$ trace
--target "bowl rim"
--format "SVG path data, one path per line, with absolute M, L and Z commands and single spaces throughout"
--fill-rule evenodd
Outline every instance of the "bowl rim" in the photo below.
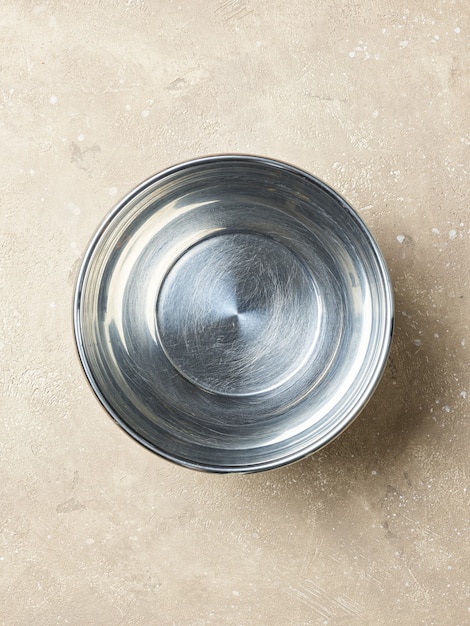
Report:
M 163 458 L 186 468 L 220 474 L 229 473 L 252 473 L 276 469 L 297 462 L 322 449 L 347 429 L 361 413 L 374 393 L 383 375 L 391 348 L 394 328 L 394 298 L 391 278 L 383 255 L 374 237 L 359 214 L 339 193 L 319 178 L 300 168 L 284 161 L 268 157 L 242 153 L 223 153 L 186 160 L 164 169 L 144 180 L 118 201 L 105 216 L 91 238 L 82 256 L 73 294 L 73 325 L 76 350 L 83 370 L 90 386 L 102 406 L 117 425 L 142 446 Z M 377 357 L 377 363 L 360 397 L 348 409 L 331 429 L 319 439 L 302 449 L 270 461 L 243 465 L 221 465 L 196 462 L 167 452 L 136 432 L 111 406 L 95 379 L 85 353 L 81 323 L 81 303 L 83 286 L 89 266 L 98 243 L 114 219 L 133 199 L 155 183 L 167 177 L 195 166 L 217 164 L 231 161 L 273 167 L 288 173 L 303 177 L 334 198 L 353 218 L 357 222 L 370 246 L 379 268 L 385 297 L 384 304 L 383 342 Z

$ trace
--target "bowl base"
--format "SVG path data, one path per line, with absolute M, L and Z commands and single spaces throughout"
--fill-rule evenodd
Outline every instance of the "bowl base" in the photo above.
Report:
M 225 232 L 201 241 L 185 252 L 168 271 L 160 290 L 156 308 L 156 324 L 162 347 L 173 366 L 187 379 L 207 391 L 215 394 L 234 395 L 247 395 L 264 393 L 284 384 L 300 370 L 314 348 L 321 310 L 313 278 L 303 263 L 283 244 L 265 235 L 231 232 Z

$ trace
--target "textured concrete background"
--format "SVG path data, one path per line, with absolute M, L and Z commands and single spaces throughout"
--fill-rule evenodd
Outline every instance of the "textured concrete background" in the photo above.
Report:
M 0 623 L 8 625 L 95 624 L 164 625 L 352 625 L 411 624 L 464 626 L 470 621 L 468 497 L 470 307 L 468 286 L 470 224 L 468 162 L 470 140 L 468 54 L 470 15 L 467 0 L 380 0 L 338 1 L 219 0 L 62 2 L 3 1 L 0 12 L 1 296 L 0 337 L 1 372 L 0 467 L 2 482 L 0 513 Z M 379 241 L 390 267 L 396 293 L 397 319 L 395 341 L 387 371 L 371 403 L 351 428 L 324 451 L 290 468 L 253 476 L 212 476 L 175 467 L 139 447 L 108 419 L 86 384 L 74 348 L 71 321 L 72 293 L 80 258 L 96 226 L 118 198 L 151 173 L 187 158 L 230 150 L 280 158 L 311 171 L 337 189 L 356 207 Z

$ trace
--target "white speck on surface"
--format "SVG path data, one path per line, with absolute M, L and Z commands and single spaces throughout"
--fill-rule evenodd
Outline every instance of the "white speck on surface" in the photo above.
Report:
M 94 544 L 94 540 L 93 538 L 89 538 L 86 540 L 86 544 L 89 545 L 90 545 Z
M 356 55 L 355 51 L 351 51 L 350 53 L 349 51 L 349 56 L 350 58 L 354 58 Z
M 371 475 L 375 475 L 373 476 L 377 475 L 377 471 L 376 470 L 372 470 L 371 473 Z
M 467 395 L 467 392 L 464 390 L 460 392 L 460 396 L 464 399 L 466 399 Z
M 235 590 L 234 591 L 233 589 L 232 594 L 237 597 L 239 596 L 239 591 Z
M 450 408 L 449 405 L 443 405 L 442 408 L 442 410 L 448 413 L 450 412 Z
M 376 118 L 380 115 L 379 114 L 378 110 L 374 110 L 372 114 L 373 119 L 374 118 Z
M 465 339 L 462 339 L 461 342 L 461 346 L 464 347 L 465 347 Z
M 438 36 L 440 35 L 435 34 L 433 39 L 436 41 L 438 41 L 440 37 Z
M 458 34 L 459 33 L 461 32 L 460 26 L 459 28 L 458 26 L 454 28 L 454 32 Z
M 79 134 L 77 138 L 77 141 L 82 142 L 83 142 L 85 137 L 84 136 L 83 134 Z
M 117 195 L 118 191 L 119 190 L 115 187 L 110 187 L 108 190 L 108 192 L 110 196 L 114 196 Z
M 434 333 L 434 337 L 437 338 L 439 338 L 439 334 L 438 333 Z
M 125 106 L 125 110 L 128 111 L 132 110 L 131 109 L 131 105 L 130 104 L 126 104 Z
M 69 210 L 73 213 L 72 214 L 76 215 L 78 216 L 81 212 L 81 210 L 79 206 L 72 202 L 69 202 L 68 205 Z
M 51 308 L 55 308 L 56 306 L 55 302 L 50 302 L 49 307 Z
M 399 43 L 401 44 L 399 44 L 401 48 L 406 48 L 408 46 L 409 42 L 408 40 L 404 40 Z
M 438 235 L 440 234 L 440 232 L 438 228 L 432 228 L 432 233 Z
M 450 229 L 448 235 L 449 235 L 449 239 L 455 239 L 457 235 L 457 233 L 455 229 Z
M 413 341 L 414 345 L 418 347 L 422 345 L 422 341 L 420 339 L 416 339 L 414 340 Z
M 54 95 L 52 95 L 49 100 L 50 104 L 55 105 L 57 104 L 58 100 L 58 98 Z
M 148 117 L 150 113 L 149 109 L 144 109 L 141 113 L 142 117 Z
M 396 236 L 397 241 L 401 244 L 405 240 L 405 236 L 403 235 L 397 235 L 397 238 Z
M 30 169 L 29 172 L 31 176 L 34 176 L 35 175 L 35 171 L 34 169 Z

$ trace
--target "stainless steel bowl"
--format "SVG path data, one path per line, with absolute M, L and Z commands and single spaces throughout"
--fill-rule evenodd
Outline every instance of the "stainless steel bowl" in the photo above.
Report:
M 369 399 L 383 371 L 391 341 L 393 321 L 393 295 L 385 262 L 372 236 L 354 210 L 327 185 L 302 170 L 277 161 L 251 156 L 224 155 L 194 160 L 169 169 L 145 181 L 115 207 L 97 231 L 85 255 L 78 278 L 74 306 L 75 335 L 81 361 L 92 388 L 108 412 L 132 437 L 158 454 L 187 467 L 216 472 L 248 472 L 274 468 L 302 458 L 327 444 L 351 423 Z

